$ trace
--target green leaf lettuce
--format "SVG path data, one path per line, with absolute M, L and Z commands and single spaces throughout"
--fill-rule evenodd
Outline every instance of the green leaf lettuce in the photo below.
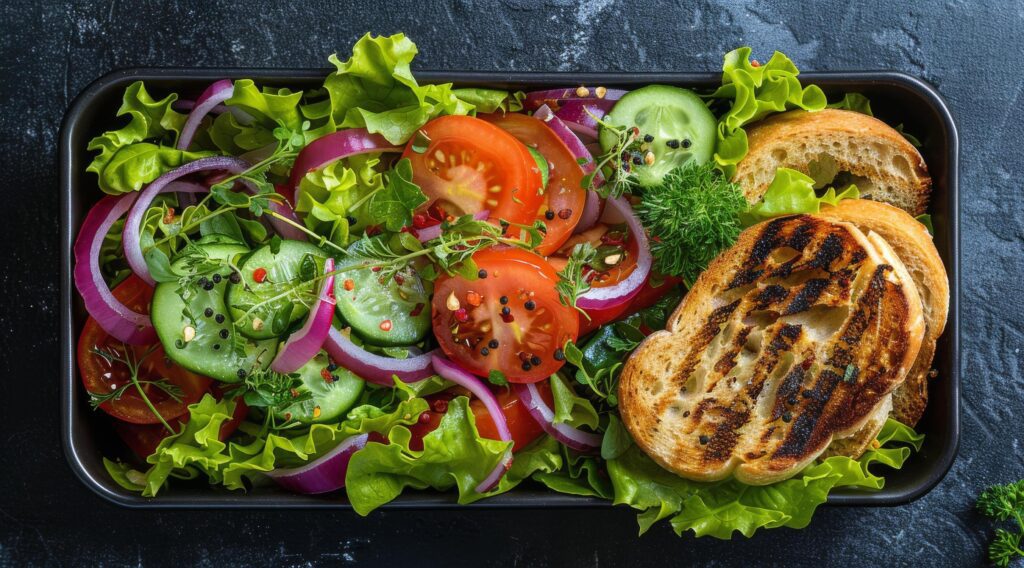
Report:
M 853 184 L 840 192 L 830 187 L 820 197 L 814 189 L 814 179 L 802 173 L 788 168 L 778 168 L 775 176 L 761 200 L 744 213 L 740 213 L 740 218 L 745 227 L 773 217 L 797 214 L 811 214 L 819 212 L 822 204 L 835 206 L 841 200 L 859 198 L 859 192 Z

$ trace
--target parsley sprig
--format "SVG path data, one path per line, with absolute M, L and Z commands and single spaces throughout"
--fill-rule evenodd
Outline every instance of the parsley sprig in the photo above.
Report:
M 109 393 L 97 393 L 89 391 L 90 404 L 94 410 L 106 402 L 114 400 L 120 400 L 128 389 L 134 387 L 147 407 L 159 420 L 170 433 L 176 432 L 157 410 L 146 393 L 145 386 L 151 386 L 159 389 L 176 402 L 182 402 L 184 394 L 181 388 L 166 378 L 162 378 L 155 380 L 143 380 L 139 379 L 140 368 L 142 363 L 157 350 L 158 345 L 153 345 L 140 356 L 136 358 L 133 350 L 122 344 L 121 353 L 114 349 L 106 349 L 95 346 L 91 348 L 90 352 L 104 360 L 108 365 L 121 364 L 128 368 L 130 382 L 122 384 Z
M 1007 567 L 1011 561 L 1018 557 L 1024 557 L 1024 546 L 1021 541 L 1024 537 L 1024 479 L 1016 482 L 1003 485 L 993 485 L 982 492 L 977 501 L 977 507 L 981 513 L 997 521 L 1004 522 L 1013 519 L 1016 524 L 1015 530 L 1007 530 L 1003 528 L 996 528 L 995 537 L 989 547 L 989 558 L 996 566 Z
M 615 137 L 615 141 L 608 151 L 595 158 L 595 169 L 584 177 L 582 181 L 583 188 L 597 191 L 603 198 L 615 198 L 627 193 L 633 193 L 637 186 L 637 182 L 632 169 L 631 160 L 636 156 L 640 155 L 639 151 L 643 143 L 639 136 L 639 130 L 635 128 L 624 128 L 607 123 L 600 118 L 591 114 L 601 127 L 602 133 L 606 132 Z M 599 171 L 604 177 L 605 181 L 603 185 L 597 186 L 596 179 Z

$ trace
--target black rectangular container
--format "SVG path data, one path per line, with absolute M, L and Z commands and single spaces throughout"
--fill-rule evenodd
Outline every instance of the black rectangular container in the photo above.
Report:
M 178 508 L 349 507 L 343 495 L 303 496 L 265 487 L 246 493 L 182 482 L 153 500 L 120 489 L 108 476 L 100 458 L 121 456 L 127 452 L 110 428 L 106 415 L 91 411 L 76 370 L 75 347 L 86 314 L 72 284 L 72 243 L 86 211 L 101 196 L 95 176 L 84 171 L 92 156 L 85 150 L 88 139 L 125 122 L 115 117 L 125 86 L 143 79 L 152 93 L 178 92 L 183 98 L 194 98 L 216 79 L 252 78 L 259 84 L 305 89 L 321 85 L 327 69 L 154 69 L 140 68 L 113 72 L 92 83 L 75 100 L 65 116 L 60 134 L 62 279 L 61 284 L 61 398 L 63 447 L 70 466 L 86 486 L 113 503 L 129 507 Z M 935 182 L 930 209 L 936 233 L 935 241 L 950 277 L 950 320 L 939 342 L 934 365 L 940 374 L 930 384 L 930 403 L 917 429 L 926 435 L 923 448 L 900 470 L 887 472 L 885 489 L 877 491 L 842 490 L 829 495 L 830 505 L 897 505 L 916 499 L 936 486 L 954 462 L 959 440 L 959 318 L 958 133 L 946 103 L 932 87 L 915 78 L 893 72 L 860 72 L 852 73 L 805 73 L 801 80 L 821 86 L 832 99 L 846 92 L 859 92 L 870 98 L 875 115 L 890 124 L 900 124 L 924 142 L 922 152 Z M 420 82 L 453 82 L 459 85 L 529 90 L 582 84 L 633 88 L 654 82 L 693 88 L 712 88 L 720 82 L 719 74 L 669 73 L 647 74 L 601 73 L 585 74 L 453 72 L 417 72 Z M 513 491 L 470 506 L 510 508 L 611 506 L 608 501 L 557 494 L 527 483 Z M 457 506 L 452 494 L 411 491 L 389 504 L 390 508 L 445 508 Z

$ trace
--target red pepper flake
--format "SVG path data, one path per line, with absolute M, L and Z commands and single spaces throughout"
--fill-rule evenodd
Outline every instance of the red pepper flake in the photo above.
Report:
M 384 320 L 379 324 L 379 328 L 383 331 L 387 332 L 391 331 L 392 327 L 392 321 L 390 320 Z
M 467 310 L 464 308 L 459 308 L 454 312 L 456 320 L 461 323 L 465 323 L 469 321 L 469 316 Z
M 428 220 L 426 216 L 422 214 L 413 214 L 413 227 L 417 229 L 422 229 L 428 227 Z
M 430 218 L 435 221 L 434 225 L 439 224 L 446 219 L 447 215 L 443 208 L 436 202 L 428 209 L 427 213 Z
M 569 219 L 570 218 L 572 214 L 572 210 L 568 208 L 564 208 L 566 209 L 561 209 L 557 214 L 560 219 L 565 220 Z
M 755 68 L 760 67 L 761 65 L 761 63 L 757 60 L 756 59 L 751 61 L 751 66 Z
M 297 389 L 293 388 L 289 390 L 292 398 L 297 398 L 299 395 L 300 394 Z
M 175 209 L 172 207 L 168 207 L 165 215 L 163 219 L 163 224 L 172 224 L 174 220 L 175 214 Z
M 369 225 L 365 230 L 365 234 L 368 236 L 375 236 L 381 233 L 383 231 L 379 225 Z
M 320 374 L 322 378 L 323 378 L 325 382 L 330 383 L 334 380 L 330 372 L 327 368 L 322 368 Z
M 424 303 L 417 303 L 414 307 L 409 314 L 411 317 L 415 317 L 419 316 L 423 309 L 425 305 Z
M 482 296 L 474 291 L 468 291 L 466 297 L 467 303 L 474 307 L 480 306 L 482 301 Z
M 351 291 L 355 288 L 354 281 L 351 279 L 346 279 L 343 283 L 343 288 L 347 291 Z
M 447 411 L 449 403 L 446 399 L 437 399 L 432 402 L 432 407 L 435 412 L 440 413 L 444 413 Z
M 379 272 L 381 271 L 381 267 L 379 266 L 375 266 L 371 268 L 371 271 L 375 272 Z
M 260 267 L 253 271 L 252 278 L 255 283 L 260 283 L 264 282 L 267 276 L 267 269 Z
M 401 233 L 408 233 L 417 238 L 419 237 L 419 233 L 418 232 L 415 228 L 408 226 L 403 226 L 400 230 Z
M 399 274 L 395 274 L 394 276 L 394 280 L 398 285 L 402 285 L 404 282 L 404 278 L 403 276 Z

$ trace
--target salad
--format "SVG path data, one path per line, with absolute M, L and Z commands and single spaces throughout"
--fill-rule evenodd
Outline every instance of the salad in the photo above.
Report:
M 726 54 L 721 88 L 709 93 L 656 84 L 628 91 L 596 85 L 576 85 L 528 93 L 418 82 L 409 68 L 417 48 L 406 36 L 376 37 L 366 34 L 319 88 L 302 91 L 258 85 L 247 79 L 216 81 L 193 101 L 135 83 L 126 89 L 118 115 L 128 123 L 91 140 L 91 171 L 104 195 L 87 213 L 75 242 L 74 280 L 89 317 L 80 332 L 78 370 L 93 408 L 106 413 L 134 459 L 104 459 L 110 476 L 125 489 L 155 498 L 183 483 L 205 483 L 235 491 L 260 491 L 272 484 L 297 493 L 329 493 L 365 515 L 409 490 L 451 491 L 467 504 L 531 483 L 561 493 L 605 499 L 638 509 L 641 532 L 663 518 L 677 531 L 727 538 L 737 531 L 748 537 L 759 528 L 804 527 L 832 489 L 882 487 L 877 465 L 899 468 L 922 437 L 891 419 L 861 458 L 834 456 L 817 460 L 793 478 L 762 487 L 734 481 L 695 482 L 664 470 L 635 446 L 618 413 L 617 379 L 623 363 L 645 336 L 660 328 L 702 270 L 748 226 L 776 215 L 817 211 L 820 204 L 857 196 L 856 187 L 819 196 L 800 173 L 778 176 L 763 201 L 751 208 L 730 176 L 748 148 L 744 125 L 789 108 L 817 110 L 829 104 L 820 88 L 800 85 L 795 66 L 781 53 L 760 65 L 745 47 Z M 866 99 L 853 92 L 830 106 L 870 112 Z

